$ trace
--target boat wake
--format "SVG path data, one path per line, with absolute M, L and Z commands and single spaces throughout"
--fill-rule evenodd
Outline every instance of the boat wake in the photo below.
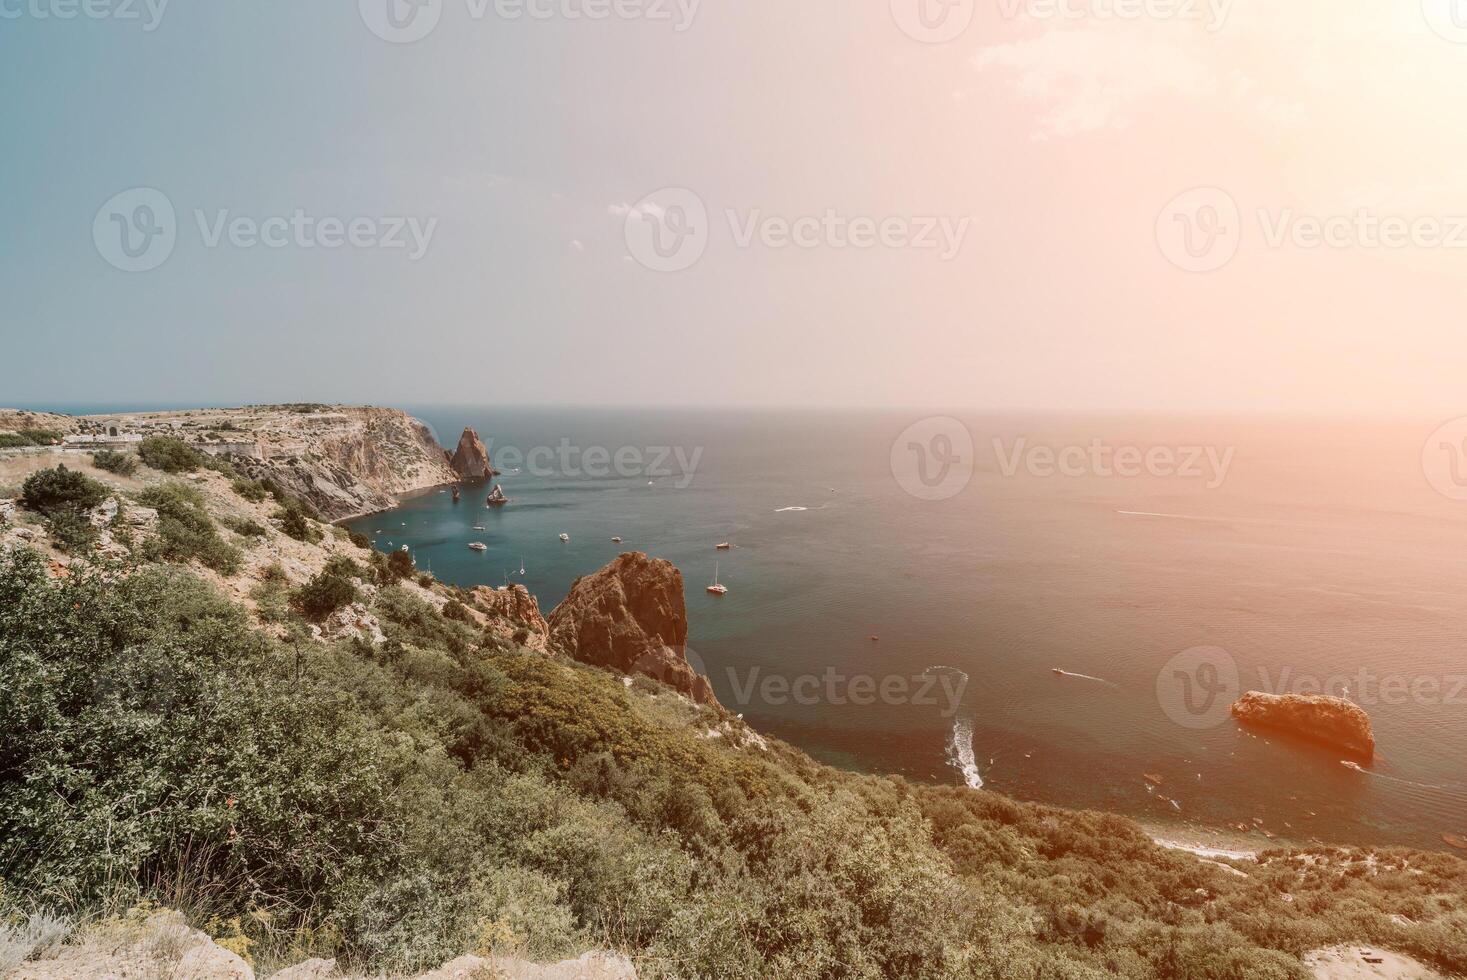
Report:
M 801 512 L 808 511 L 809 508 L 802 506 L 789 506 L 787 507 L 779 508 L 775 510 L 776 513 L 795 512 Z
M 1348 760 L 1341 760 L 1340 765 L 1371 777 L 1404 784 L 1414 787 L 1431 790 L 1451 790 L 1452 786 L 1426 784 L 1366 769 L 1358 763 Z
M 1067 671 L 1054 667 L 1054 671 L 1057 675 L 1072 678 L 1091 681 L 1106 685 L 1112 688 L 1119 689 L 1119 685 L 1105 679 L 1085 674 Z
M 948 753 L 950 763 L 962 773 L 966 785 L 972 789 L 983 789 L 984 782 L 977 764 L 973 746 L 974 732 L 971 720 L 961 719 L 955 723 L 949 742 Z

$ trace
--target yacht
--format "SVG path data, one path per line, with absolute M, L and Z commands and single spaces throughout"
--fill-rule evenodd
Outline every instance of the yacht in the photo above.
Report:
M 569 542 L 570 540 L 569 534 L 563 532 L 559 535 L 559 539 L 563 542 Z
M 481 542 L 472 542 L 467 545 L 470 549 L 481 552 L 487 551 L 487 545 Z
M 716 550 L 730 550 L 732 546 L 729 542 L 723 542 L 716 545 Z
M 623 540 L 620 536 L 616 536 L 611 539 L 612 543 L 617 544 L 622 544 Z
M 718 567 L 715 563 L 715 576 L 712 584 L 707 587 L 707 592 L 717 595 L 726 595 L 728 591 L 727 587 L 719 583 L 718 578 Z

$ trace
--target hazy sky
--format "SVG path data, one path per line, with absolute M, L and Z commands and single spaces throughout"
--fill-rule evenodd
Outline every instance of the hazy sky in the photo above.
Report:
M 232 4 L 149 0 L 0 0 L 0 210 L 0 403 L 309 400 L 530 403 L 935 405 L 1093 410 L 1280 410 L 1460 414 L 1467 410 L 1467 151 L 1467 3 L 1450 0 L 954 0 L 257 0 Z

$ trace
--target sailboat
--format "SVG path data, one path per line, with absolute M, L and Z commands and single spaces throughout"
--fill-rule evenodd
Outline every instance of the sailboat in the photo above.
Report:
M 715 576 L 712 584 L 707 587 L 707 592 L 718 595 L 725 595 L 728 591 L 727 587 L 719 583 L 718 578 L 718 566 L 715 562 Z

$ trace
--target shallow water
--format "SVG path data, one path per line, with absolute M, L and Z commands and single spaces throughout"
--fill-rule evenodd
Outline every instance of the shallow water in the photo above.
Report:
M 1226 827 L 1259 819 L 1280 838 L 1442 847 L 1441 832 L 1467 833 L 1467 656 L 1467 505 L 1435 493 L 1423 474 L 1422 447 L 1435 423 L 968 417 L 976 469 L 960 494 L 937 502 L 913 498 L 893 474 L 892 444 L 916 415 L 418 408 L 450 447 L 464 425 L 476 426 L 503 468 L 507 449 L 547 448 L 553 462 L 502 475 L 510 506 L 486 509 L 487 485 L 467 488 L 460 504 L 433 490 L 352 525 L 388 551 L 404 544 L 443 581 L 466 585 L 524 581 L 548 611 L 574 581 L 629 549 L 671 559 L 685 574 L 692 660 L 707 672 L 721 701 L 754 724 L 836 765 L 989 788 L 1021 798 L 1124 812 L 1146 820 Z M 1380 753 L 1370 766 L 1349 768 L 1337 752 L 1238 727 L 1225 714 L 1235 689 L 1311 691 L 1310 682 L 1348 690 L 1373 717 Z M 1021 437 L 1025 447 L 1105 446 L 1232 448 L 1229 467 L 1196 475 L 1046 475 L 1042 465 L 1004 472 Z M 603 476 L 561 472 L 565 446 L 617 450 L 677 447 L 698 464 L 687 474 L 671 454 L 656 474 L 631 466 Z M 708 595 L 715 568 L 729 595 Z

